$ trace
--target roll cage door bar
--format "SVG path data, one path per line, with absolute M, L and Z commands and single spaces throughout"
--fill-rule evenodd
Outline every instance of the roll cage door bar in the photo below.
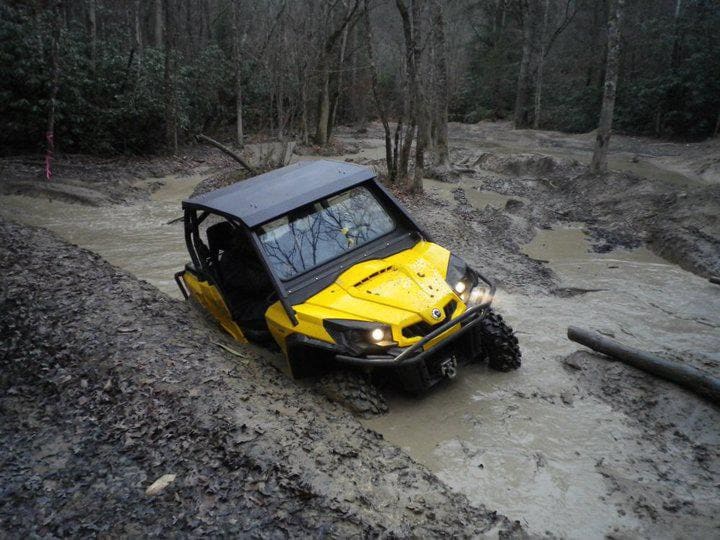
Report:
M 209 251 L 209 246 L 205 246 L 199 234 L 199 226 L 211 213 L 205 210 L 198 215 L 198 210 L 193 208 L 185 208 L 185 238 L 189 253 L 194 266 L 217 281 L 213 271 L 208 265 Z M 298 324 L 295 312 L 289 302 L 287 296 L 287 292 L 282 283 L 272 270 L 266 259 L 256 236 L 238 219 L 217 213 L 212 213 L 228 221 L 234 229 L 241 233 L 253 248 L 269 277 L 280 302 L 293 325 Z M 207 254 L 202 253 L 207 250 Z

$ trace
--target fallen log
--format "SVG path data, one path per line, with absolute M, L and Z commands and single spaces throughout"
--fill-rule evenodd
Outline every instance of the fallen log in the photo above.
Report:
M 636 368 L 681 386 L 703 397 L 716 404 L 720 404 L 720 380 L 706 372 L 688 365 L 658 357 L 647 352 L 627 346 L 594 332 L 572 326 L 568 328 L 567 335 L 570 340 L 579 343 L 596 351 L 612 357 Z
M 720 285 L 720 277 L 716 276 L 711 276 L 709 279 L 710 283 Z
M 196 137 L 198 139 L 206 142 L 222 151 L 234 159 L 239 163 L 247 170 L 252 174 L 256 174 L 255 169 L 248 164 L 242 157 L 235 152 L 231 150 L 227 147 L 215 140 L 209 137 L 199 133 Z

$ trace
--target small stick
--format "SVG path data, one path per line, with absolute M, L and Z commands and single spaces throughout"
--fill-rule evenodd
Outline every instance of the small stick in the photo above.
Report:
M 212 341 L 212 343 L 222 348 L 228 352 L 238 357 L 243 358 L 247 358 L 247 356 L 232 348 L 223 344 L 218 342 Z

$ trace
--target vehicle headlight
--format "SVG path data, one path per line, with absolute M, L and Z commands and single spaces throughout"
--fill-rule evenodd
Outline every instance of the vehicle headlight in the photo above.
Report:
M 470 268 L 461 258 L 451 254 L 446 275 L 446 281 L 462 301 L 468 306 L 473 306 L 492 301 L 493 296 L 491 286 L 483 282 L 479 279 L 477 273 Z
M 390 327 L 379 323 L 341 319 L 326 319 L 323 323 L 324 327 L 336 343 L 353 354 L 360 355 L 384 352 L 387 348 L 397 345 L 397 342 L 393 341 Z
M 463 300 L 466 305 L 471 306 L 479 305 L 485 303 L 489 304 L 493 300 L 493 296 L 491 288 L 487 285 L 482 282 L 471 289 L 467 300 Z

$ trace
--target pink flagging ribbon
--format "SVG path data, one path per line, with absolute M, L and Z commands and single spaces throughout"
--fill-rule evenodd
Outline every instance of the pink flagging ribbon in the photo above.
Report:
M 54 134 L 51 132 L 47 132 L 46 137 L 48 144 L 48 148 L 46 153 L 45 162 L 45 176 L 48 181 L 52 180 L 52 176 L 51 163 L 53 155 L 52 149 L 54 146 Z

